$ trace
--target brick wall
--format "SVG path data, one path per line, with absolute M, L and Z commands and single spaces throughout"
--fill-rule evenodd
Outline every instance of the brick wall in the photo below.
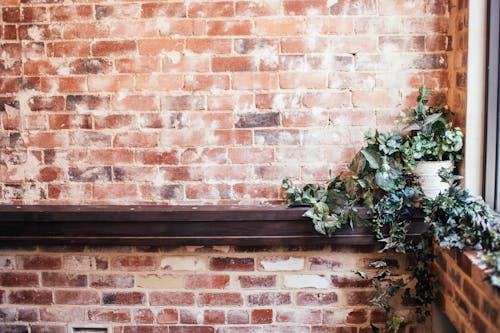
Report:
M 492 333 L 497 332 L 500 325 L 500 292 L 492 287 L 487 280 L 487 275 L 478 260 L 477 253 L 473 251 L 461 253 L 456 251 L 449 251 L 445 252 L 439 251 L 437 257 L 435 267 L 441 286 L 437 299 L 437 304 L 443 311 L 451 321 L 459 333 Z
M 175 249 L 142 247 L 137 248 L 125 247 L 104 248 L 100 247 L 34 247 L 30 248 L 0 250 L 0 332 L 27 332 L 29 327 L 32 333 L 65 333 L 67 323 L 112 323 L 114 333 L 153 332 L 188 333 L 369 333 L 369 322 L 384 323 L 384 314 L 379 310 L 366 306 L 372 291 L 364 280 L 357 279 L 351 270 L 357 268 L 367 268 L 368 263 L 381 257 L 372 247 L 344 248 L 340 247 L 283 249 L 279 248 L 268 249 L 219 247 L 210 248 L 188 247 Z M 405 256 L 392 256 L 389 262 L 396 274 L 404 277 L 408 274 Z M 424 326 L 410 326 L 404 332 L 428 332 Z M 410 308 L 401 305 L 399 312 L 410 313 Z
M 82 204 L 111 203 L 211 203 L 232 204 L 275 203 L 280 200 L 279 177 L 286 174 L 300 181 L 326 180 L 329 168 L 338 171 L 351 158 L 368 128 L 386 129 L 402 109 L 413 103 L 415 90 L 423 81 L 432 88 L 445 91 L 448 87 L 449 16 L 447 0 L 406 1 L 364 0 L 332 0 L 290 1 L 286 0 L 170 1 L 122 1 L 2 0 L 0 34 L 2 58 L 0 62 L 0 203 L 65 203 Z

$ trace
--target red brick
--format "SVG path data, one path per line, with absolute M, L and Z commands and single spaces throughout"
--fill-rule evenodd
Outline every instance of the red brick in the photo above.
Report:
M 232 292 L 234 293 L 201 293 L 198 298 L 198 304 L 201 306 L 239 306 L 243 305 L 243 299 L 241 294 Z
M 224 324 L 225 322 L 225 312 L 221 310 L 204 310 L 203 317 L 204 315 L 203 323 L 207 325 L 212 324 Z
M 138 47 L 139 55 L 144 56 L 157 56 L 163 53 L 175 51 L 179 52 L 185 49 L 185 39 L 178 39 L 164 38 L 162 39 L 144 39 L 138 41 Z
M 247 310 L 229 310 L 227 313 L 227 323 L 230 324 L 247 324 L 250 322 L 249 319 L 249 314 Z
M 185 288 L 190 289 L 222 289 L 226 288 L 229 284 L 230 279 L 228 275 L 189 275 L 185 277 Z
M 97 115 L 93 118 L 95 118 L 95 129 L 112 129 L 125 128 L 129 128 L 133 127 L 136 120 L 135 115 L 125 114 L 115 114 L 111 115 Z
M 169 328 L 166 326 L 156 326 L 136 325 L 134 326 L 122 326 L 122 331 L 120 332 L 127 333 L 169 333 Z
M 213 327 L 207 326 L 173 326 L 169 328 L 169 333 L 214 333 L 215 331 Z
M 33 111 L 59 111 L 64 110 L 65 106 L 65 98 L 62 96 L 34 96 L 29 99 L 28 104 L 32 112 Z
M 251 35 L 252 31 L 252 22 L 248 20 L 226 20 L 222 21 L 210 21 L 207 23 L 208 35 L 211 36 L 244 36 Z M 230 53 L 229 51 L 225 53 Z
M 321 310 L 309 309 L 295 309 L 291 310 L 278 310 L 276 316 L 276 322 L 293 322 L 301 324 L 314 324 L 322 321 L 322 317 Z
M 323 0 L 314 0 L 305 2 L 301 0 L 285 0 L 283 3 L 285 15 L 302 15 L 302 16 L 314 14 L 315 15 L 328 15 L 330 11 L 325 1 Z
M 72 5 L 70 6 L 58 6 L 50 7 L 50 13 L 51 21 L 55 22 L 58 21 L 73 21 L 88 20 L 93 18 L 93 11 L 92 6 L 88 5 L 78 5 L 76 6 Z
M 138 185 L 135 183 L 110 183 L 106 184 L 94 184 L 93 200 L 100 200 L 104 202 L 122 202 L 131 201 L 138 196 Z
M 268 324 L 273 322 L 273 310 L 271 309 L 256 309 L 251 311 L 251 323 L 254 324 Z
M 353 277 L 346 277 L 333 275 L 331 280 L 334 287 L 341 288 L 366 288 L 371 286 L 371 282 L 369 280 Z
M 298 35 L 304 32 L 304 21 L 300 18 L 291 17 L 287 18 L 260 18 L 255 20 L 255 35 L 274 36 L 283 36 Z
M 358 309 L 352 311 L 348 313 L 346 320 L 346 323 L 351 324 L 362 324 L 367 322 L 368 318 L 368 311 L 364 309 Z
M 287 305 L 291 304 L 291 297 L 290 293 L 274 292 L 266 292 L 253 294 L 248 295 L 248 304 L 251 306 L 260 306 L 281 305 Z
M 424 36 L 379 36 L 379 47 L 383 50 L 392 52 L 396 52 L 400 51 L 402 52 L 417 51 L 424 51 Z
M 230 39 L 214 38 L 189 38 L 186 43 L 186 49 L 193 52 L 198 53 L 207 53 L 224 54 L 231 53 L 232 43 Z
M 31 332 L 34 333 L 66 333 L 66 326 L 58 325 L 60 326 L 54 325 L 42 325 L 39 324 L 35 325 L 31 325 Z
M 148 150 L 136 150 L 136 161 L 143 164 L 150 165 L 150 164 L 154 165 L 169 164 L 178 164 L 179 162 L 178 151 L 166 152 L 159 152 Z
M 116 59 L 115 62 L 116 70 L 121 73 L 147 73 L 156 72 L 160 71 L 160 65 L 161 63 L 159 58 L 155 57 L 134 57 L 132 58 L 124 58 Z
M 34 287 L 39 286 L 39 281 L 38 274 L 34 273 L 23 273 L 5 272 L 0 274 L 0 286 L 7 287 Z
M 38 310 L 36 309 L 18 309 L 18 319 L 19 321 L 30 322 L 34 322 L 38 321 Z
M 157 313 L 156 319 L 158 323 L 163 324 L 174 324 L 179 322 L 179 314 L 177 310 L 173 309 L 163 309 Z
M 57 304 L 82 305 L 100 304 L 100 299 L 99 295 L 96 291 L 90 290 L 55 290 L 54 293 L 54 303 Z
M 92 56 L 121 56 L 134 55 L 137 51 L 137 46 L 135 41 L 98 41 L 91 44 L 92 52 Z
M 421 15 L 425 14 L 425 3 L 417 0 L 399 0 L 392 3 L 381 2 L 378 9 L 380 14 L 390 16 L 402 16 L 406 15 L 410 16 Z
M 162 99 L 163 108 L 167 111 L 200 110 L 204 110 L 206 108 L 206 104 L 205 100 L 202 96 L 184 95 L 179 96 L 167 96 Z
M 165 91 L 182 90 L 184 81 L 181 75 L 162 74 L 158 75 L 153 75 L 150 74 L 146 75 L 140 75 L 136 76 L 136 90 L 153 91 L 153 90 L 160 91 Z
M 227 184 L 196 184 L 194 185 L 186 184 L 185 189 L 187 199 L 201 199 L 205 200 L 210 199 L 217 199 L 215 200 L 224 199 L 231 199 L 231 186 Z
M 155 270 L 158 264 L 153 256 L 143 255 L 125 255 L 123 256 L 113 257 L 111 260 L 111 267 L 116 270 L 136 271 L 147 270 Z
M 241 288 L 272 288 L 276 286 L 276 282 L 277 276 L 275 275 L 265 275 L 263 276 L 256 275 L 252 276 L 239 276 L 238 279 L 240 283 Z
M 116 111 L 155 111 L 159 110 L 160 103 L 156 96 L 148 95 L 128 95 L 123 98 L 119 98 L 115 97 L 112 103 L 112 108 Z
M 252 71 L 256 71 L 256 65 L 251 57 L 241 56 L 234 56 L 232 57 L 216 57 L 212 59 L 212 70 L 215 72 L 235 72 Z
M 69 63 L 70 73 L 73 74 L 106 74 L 112 72 L 112 64 L 110 60 L 101 58 L 85 58 L 81 59 L 77 59 Z
M 219 2 L 195 2 L 189 3 L 188 10 L 188 17 L 192 18 L 213 17 L 227 17 L 234 16 L 234 6 L 233 2 L 227 1 L 223 1 Z
M 129 274 L 108 274 L 104 275 L 89 275 L 89 286 L 95 288 L 130 288 L 134 287 L 134 276 Z
M 69 111 L 88 110 L 109 109 L 110 101 L 109 96 L 91 95 L 68 95 L 66 101 L 66 109 Z
M 157 291 L 153 291 L 149 293 L 149 303 L 154 306 L 160 305 L 167 306 L 190 306 L 194 305 L 195 301 L 194 293 L 188 292 L 177 292 Z
M 61 93 L 67 93 L 86 92 L 87 90 L 86 78 L 78 76 L 74 77 L 46 77 L 42 78 L 41 84 L 42 88 L 42 91 L 48 93 L 55 89 Z
M 32 304 L 39 305 L 52 304 L 53 302 L 52 295 L 52 291 L 40 290 L 14 290 L 16 291 L 11 291 L 8 297 L 8 302 L 11 304 Z
M 278 188 L 274 188 L 270 187 L 266 184 L 253 184 L 243 183 L 241 184 L 234 184 L 233 187 L 234 196 L 237 198 L 242 198 L 242 199 L 250 197 L 251 198 L 279 199 L 280 199 L 280 193 Z
M 232 85 L 234 90 L 273 90 L 278 88 L 278 77 L 276 74 L 264 73 L 235 73 L 232 75 L 233 79 Z
M 48 307 L 40 309 L 40 320 L 48 322 L 69 322 L 82 321 L 87 319 L 86 317 L 85 309 L 81 307 L 65 307 L 56 306 L 52 307 Z
M 89 320 L 94 321 L 104 322 L 123 323 L 131 322 L 131 315 L 130 310 L 126 309 L 117 309 L 99 308 L 95 308 L 88 311 L 88 316 Z
M 48 116 L 49 126 L 50 129 L 58 130 L 63 129 L 92 129 L 92 120 L 90 115 L 61 114 L 52 115 L 52 114 Z
M 48 55 L 54 57 L 88 57 L 90 54 L 90 43 L 82 41 L 65 41 L 63 42 L 54 42 L 47 45 Z
M 134 84 L 134 77 L 129 75 L 108 75 L 104 76 L 100 75 L 98 76 L 89 76 L 87 80 L 88 80 L 88 85 L 89 91 L 94 92 L 117 92 L 125 90 L 133 90 Z
M 111 304 L 128 305 L 140 305 L 145 303 L 146 298 L 144 293 L 140 292 L 113 292 L 109 293 L 103 293 L 102 299 L 102 303 L 107 305 Z
M 48 15 L 46 7 L 26 7 L 6 7 L 2 8 L 2 17 L 4 22 L 11 23 L 24 23 L 41 22 L 48 21 Z
M 33 255 L 26 255 L 17 257 L 18 267 L 22 269 L 29 270 L 27 269 L 34 270 L 50 270 L 61 269 L 62 262 L 60 256 Z
M 134 322 L 140 324 L 153 324 L 155 319 L 154 320 L 154 315 L 151 309 L 147 308 L 143 308 L 145 309 L 135 309 L 133 310 L 134 318 Z
M 211 257 L 209 263 L 209 269 L 213 271 L 253 271 L 255 268 L 255 263 L 253 258 L 247 258 L 225 257 Z
M 219 89 L 222 90 L 228 90 L 230 84 L 229 80 L 229 76 L 225 75 L 189 75 L 184 77 L 184 87 L 183 87 L 185 91 L 195 91 Z
M 273 16 L 277 16 L 281 14 L 281 7 L 280 3 L 270 1 L 268 2 L 243 1 L 242 1 L 238 1 L 235 3 L 236 7 L 236 16 L 251 17 Z
M 87 276 L 82 274 L 59 273 L 53 272 L 42 272 L 42 285 L 46 287 L 87 287 Z
M 141 148 L 150 147 L 157 147 L 159 142 L 158 133 L 130 132 L 126 133 L 120 133 L 115 136 L 113 143 L 114 147 L 143 147 Z
M 318 293 L 310 292 L 297 292 L 297 305 L 302 306 L 316 306 L 327 305 L 337 303 L 338 297 L 335 292 Z M 364 301 L 368 302 L 369 298 Z
M 165 17 L 186 17 L 186 9 L 184 3 L 146 3 L 142 5 L 142 18 Z
M 373 291 L 349 291 L 346 296 L 347 296 L 347 304 L 350 305 L 368 305 L 370 304 L 370 300 L 373 296 Z
M 14 93 L 19 92 L 21 83 L 19 79 L 15 78 L 0 78 L 0 93 L 5 94 Z
M 121 4 L 117 5 L 95 5 L 95 15 L 97 20 L 114 19 L 137 19 L 141 17 L 141 6 L 138 4 Z

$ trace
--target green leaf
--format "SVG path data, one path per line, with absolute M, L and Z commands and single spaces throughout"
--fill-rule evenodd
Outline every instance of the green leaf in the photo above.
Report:
M 375 333 L 380 333 L 380 329 L 375 326 L 374 324 L 370 324 L 371 326 L 372 332 Z
M 362 153 L 371 168 L 376 170 L 380 168 L 381 161 L 381 157 L 379 153 L 371 149 L 362 149 L 360 152 Z

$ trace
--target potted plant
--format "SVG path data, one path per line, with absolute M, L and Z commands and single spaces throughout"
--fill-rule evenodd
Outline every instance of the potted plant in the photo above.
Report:
M 459 127 L 453 127 L 451 122 L 447 120 L 449 112 L 445 104 L 439 103 L 440 104 L 429 105 L 429 97 L 432 93 L 423 85 L 419 89 L 419 94 L 417 98 L 417 107 L 409 109 L 407 114 L 403 114 L 403 123 L 407 126 L 402 129 L 402 134 L 406 136 L 405 152 L 408 156 L 406 158 L 409 163 L 414 165 L 414 172 L 420 183 L 423 192 L 427 197 L 435 198 L 437 194 L 446 189 L 448 184 L 442 181 L 437 172 L 442 168 L 450 169 L 454 167 L 454 162 L 462 159 L 461 151 L 463 146 L 463 133 Z
M 486 250 L 485 262 L 492 271 L 491 282 L 500 287 L 500 229 L 491 210 L 481 198 L 475 198 L 457 184 L 458 177 L 452 175 L 451 168 L 443 169 L 441 162 L 449 166 L 462 158 L 463 134 L 459 128 L 455 128 L 446 119 L 448 109 L 443 104 L 429 105 L 430 91 L 421 85 L 417 99 L 417 106 L 403 115 L 403 130 L 384 133 L 366 134 L 366 144 L 354 157 L 347 170 L 334 178 L 325 185 L 309 184 L 297 189 L 287 177 L 282 180 L 288 206 L 310 206 L 304 215 L 310 218 L 318 232 L 330 236 L 338 229 L 346 225 L 361 225 L 370 226 L 377 239 L 384 245 L 381 251 L 411 252 L 414 257 L 412 275 L 415 280 L 413 291 L 404 283 L 386 283 L 390 274 L 383 262 L 374 262 L 372 266 L 382 271 L 371 277 L 362 272 L 355 273 L 370 280 L 377 291 L 372 303 L 383 308 L 388 314 L 389 318 L 385 326 L 387 332 L 396 332 L 406 324 L 406 320 L 392 310 L 388 299 L 398 294 L 398 290 L 405 290 L 403 297 L 409 297 L 416 301 L 418 318 L 423 319 L 430 314 L 428 306 L 433 300 L 434 279 L 430 269 L 433 260 L 432 239 L 444 247 L 455 247 L 472 246 Z M 407 239 L 407 233 L 417 210 L 422 208 L 430 228 L 420 241 Z M 436 171 L 432 176 L 431 185 L 444 179 L 443 187 L 423 195 L 421 185 L 426 185 L 430 181 L 420 178 L 419 171 L 428 168 L 422 162 L 434 162 Z M 373 332 L 378 332 L 379 328 L 372 326 Z

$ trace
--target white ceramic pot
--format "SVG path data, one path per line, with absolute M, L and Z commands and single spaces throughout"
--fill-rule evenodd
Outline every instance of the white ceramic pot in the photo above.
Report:
M 417 177 L 420 183 L 424 195 L 428 197 L 433 199 L 441 192 L 449 188 L 449 184 L 442 181 L 437 172 L 442 168 L 452 169 L 454 166 L 453 162 L 448 160 L 449 161 L 425 161 L 417 162 L 417 165 L 414 171 L 414 173 Z

